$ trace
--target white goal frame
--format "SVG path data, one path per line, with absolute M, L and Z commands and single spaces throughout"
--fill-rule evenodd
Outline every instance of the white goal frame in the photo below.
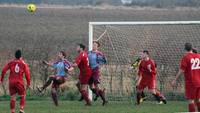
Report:
M 125 22 L 89 22 L 89 50 L 92 50 L 93 40 L 93 28 L 94 28 L 93 26 L 108 25 L 183 25 L 196 24 L 200 24 L 200 21 L 127 21 Z
M 94 34 L 93 31 L 94 33 L 94 26 L 110 25 L 116 25 L 120 26 L 127 25 L 134 25 L 132 26 L 137 25 L 187 25 L 200 24 L 200 21 L 121 21 L 121 22 L 120 21 L 116 22 L 89 22 L 89 43 L 88 48 L 90 52 L 92 50 Z M 89 90 L 89 96 L 92 101 L 92 92 L 93 91 Z M 102 33 L 100 37 L 98 37 L 97 41 L 107 32 L 105 31 L 106 32 Z

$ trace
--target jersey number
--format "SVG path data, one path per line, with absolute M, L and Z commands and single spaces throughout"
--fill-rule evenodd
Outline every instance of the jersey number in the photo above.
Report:
M 191 61 L 192 64 L 191 69 L 193 70 L 200 69 L 200 59 L 196 58 L 192 58 Z
M 18 64 L 16 64 L 15 67 L 15 72 L 18 73 L 19 73 L 20 69 Z

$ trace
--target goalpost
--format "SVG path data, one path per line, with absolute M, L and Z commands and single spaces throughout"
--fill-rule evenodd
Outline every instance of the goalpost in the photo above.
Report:
M 135 71 L 129 72 L 128 68 L 133 61 L 138 57 L 139 52 L 145 49 L 149 50 L 151 58 L 155 59 L 157 66 L 157 88 L 166 95 L 168 99 L 180 99 L 184 97 L 184 83 L 183 77 L 179 80 L 177 85 L 173 87 L 169 83 L 174 79 L 175 75 L 179 68 L 179 63 L 181 58 L 184 53 L 184 46 L 185 42 L 191 42 L 197 50 L 200 50 L 200 21 L 143 21 L 141 22 L 138 21 L 134 22 L 89 22 L 89 50 L 92 50 L 92 44 L 93 40 L 97 40 L 100 42 L 101 46 L 100 50 L 105 54 L 109 62 L 101 68 L 102 87 L 106 88 L 106 93 L 109 99 L 116 100 L 130 99 L 134 94 L 135 89 L 135 85 L 134 80 L 137 75 Z

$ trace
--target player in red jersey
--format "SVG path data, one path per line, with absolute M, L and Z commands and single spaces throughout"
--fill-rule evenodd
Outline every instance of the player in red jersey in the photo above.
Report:
M 176 84 L 176 80 L 179 78 L 182 73 L 184 73 L 185 83 L 185 95 L 188 101 L 188 106 L 189 112 L 195 112 L 196 110 L 195 111 L 196 105 L 198 110 L 200 113 L 200 55 L 196 53 L 193 53 L 196 51 L 193 51 L 191 43 L 185 43 L 185 50 L 187 51 L 181 60 L 180 65 L 180 67 L 179 71 L 176 75 L 175 79 L 172 81 L 172 85 L 174 85 Z
M 77 48 L 77 52 L 80 54 L 76 57 L 75 62 L 73 65 L 74 66 L 78 66 L 78 67 L 80 71 L 79 78 L 79 83 L 78 81 L 77 85 L 82 97 L 83 97 L 86 102 L 86 105 L 91 105 L 91 100 L 89 99 L 88 90 L 87 90 L 90 77 L 91 77 L 91 69 L 90 69 L 88 57 L 87 52 L 85 52 L 85 45 L 81 44 L 79 44 Z
M 21 50 L 17 50 L 15 53 L 15 59 L 14 59 L 7 64 L 5 66 L 2 71 L 0 82 L 1 83 L 3 82 L 5 75 L 8 70 L 10 70 L 9 81 L 9 90 L 11 98 L 10 99 L 10 105 L 11 113 L 15 113 L 15 107 L 16 97 L 17 93 L 21 98 L 20 103 L 20 112 L 18 113 L 24 113 L 25 101 L 26 93 L 26 89 L 30 87 L 30 73 L 28 65 L 22 60 L 21 55 Z M 25 89 L 25 85 L 23 80 L 24 74 L 25 72 L 25 77 L 27 82 L 26 87 Z
M 144 50 L 142 55 L 141 58 L 142 58 L 141 62 L 139 66 L 139 73 L 138 71 L 139 77 L 136 84 L 137 88 L 137 104 L 139 105 L 141 101 L 139 100 L 143 97 L 142 96 L 141 94 L 144 89 L 144 88 L 148 87 L 148 89 L 153 95 L 160 104 L 163 103 L 167 104 L 166 103 L 166 100 L 164 96 L 157 90 L 156 89 L 156 72 L 157 74 L 156 66 L 155 62 L 151 59 L 150 60 L 149 53 L 147 50 Z

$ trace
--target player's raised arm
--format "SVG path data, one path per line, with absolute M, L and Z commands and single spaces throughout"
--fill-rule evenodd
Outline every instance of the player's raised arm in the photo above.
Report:
M 9 68 L 9 63 L 5 65 L 2 71 L 1 76 L 0 83 L 2 83 L 4 79 L 5 75 Z

